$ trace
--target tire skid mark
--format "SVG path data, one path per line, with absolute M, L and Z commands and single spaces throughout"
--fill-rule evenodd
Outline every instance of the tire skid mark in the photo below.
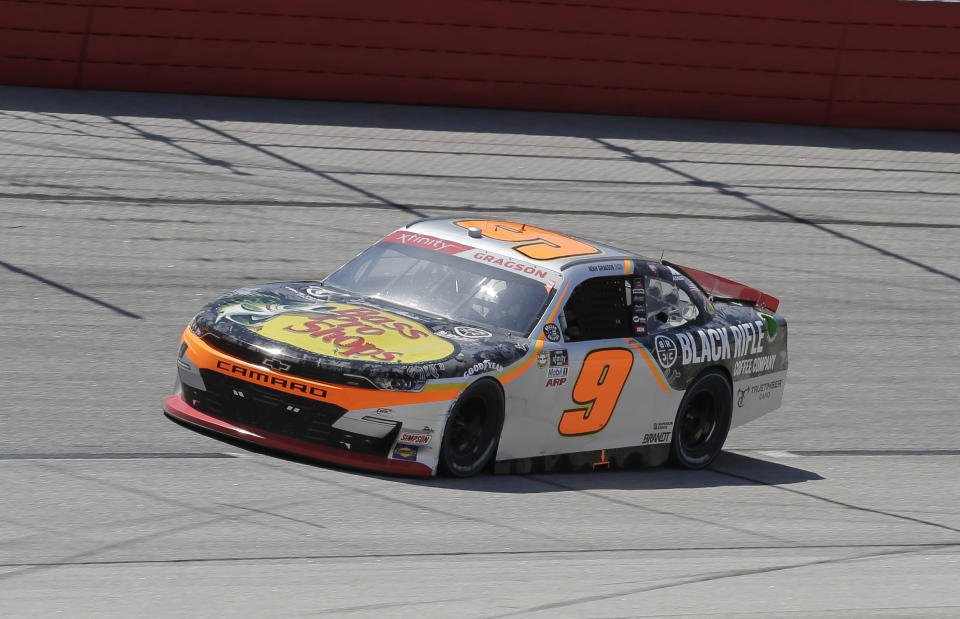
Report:
M 387 198 L 335 177 L 331 173 L 318 170 L 258 145 L 235 136 L 226 130 L 218 129 L 210 125 L 195 119 L 190 119 L 189 122 L 198 127 L 218 136 L 262 154 L 280 161 L 292 167 L 314 175 L 329 182 L 362 195 L 370 199 L 399 210 L 422 218 L 428 216 L 415 209 Z
M 708 181 L 667 164 L 655 157 L 640 155 L 630 148 L 618 146 L 604 139 L 592 138 L 596 143 L 609 150 L 621 153 L 628 159 L 638 163 L 647 164 L 686 179 L 693 185 L 714 191 L 718 194 L 731 197 L 767 212 L 775 214 L 787 221 L 808 226 L 839 239 L 845 240 L 882 255 L 956 282 L 960 284 L 960 277 L 904 255 L 884 248 L 851 235 L 830 228 L 809 218 L 801 217 L 790 212 L 773 206 L 751 197 L 746 193 L 736 190 L 737 186 L 719 182 Z
M 25 575 L 47 569 L 68 565 L 80 559 L 101 553 L 105 551 L 113 550 L 153 539 L 158 539 L 173 534 L 201 527 L 231 518 L 227 515 L 220 515 L 216 517 L 208 518 L 200 521 L 181 524 L 172 527 L 156 530 L 140 535 L 93 547 L 68 556 L 58 562 L 14 565 L 4 565 L 4 567 L 15 567 L 16 569 L 0 574 L 0 581 Z
M 288 516 L 267 510 L 227 503 L 218 503 L 216 504 L 238 510 L 247 511 L 270 516 L 272 517 L 297 523 L 316 528 L 324 529 L 328 528 L 324 525 Z M 295 503 L 288 503 L 283 506 L 290 506 L 296 504 L 302 504 L 308 501 L 299 501 Z
M 329 479 L 304 473 L 262 461 L 254 461 L 255 464 L 291 475 L 334 486 L 341 489 L 420 510 L 452 517 L 494 527 L 508 530 L 526 535 L 557 542 L 566 542 L 566 539 L 549 535 L 545 533 L 521 527 L 514 526 L 477 517 L 450 511 L 433 508 L 426 504 L 393 497 L 377 492 L 360 488 L 346 484 L 336 482 Z
M 144 497 L 163 504 L 172 505 L 186 510 L 190 512 L 197 512 L 217 516 L 222 516 L 230 518 L 236 517 L 236 514 L 225 514 L 220 510 L 202 505 L 198 505 L 185 501 L 151 492 L 138 487 L 134 487 L 67 470 L 63 467 L 53 464 L 37 463 L 36 466 L 76 479 L 91 482 L 117 490 Z M 298 500 L 272 506 L 270 508 L 284 507 L 302 504 L 308 501 L 304 499 Z M 253 520 L 245 520 L 245 521 L 269 528 L 273 528 Z
M 860 506 L 783 486 L 769 483 L 755 478 L 714 468 L 709 469 L 715 473 L 750 482 L 778 490 L 795 494 L 848 509 L 875 514 L 918 524 L 929 526 L 956 533 L 960 533 L 960 529 L 942 524 L 914 517 L 883 510 Z
M 592 490 L 587 490 L 564 484 L 534 475 L 527 478 L 549 486 L 575 492 L 582 495 L 651 513 L 709 525 L 740 533 L 784 543 L 789 543 L 791 540 L 734 526 L 716 522 L 709 520 L 665 510 L 661 510 L 604 495 Z
M 275 527 L 247 518 L 245 512 L 251 511 L 288 520 L 296 520 L 291 518 L 281 516 L 266 510 L 229 506 L 236 513 L 224 513 L 219 510 L 196 505 L 129 486 L 66 470 L 59 466 L 48 464 L 38 464 L 37 466 L 65 476 L 102 485 L 114 489 L 149 498 L 162 503 L 175 505 L 186 509 L 187 513 L 202 513 L 212 516 L 203 520 L 185 523 L 112 542 L 98 545 L 70 555 L 56 562 L 9 564 L 0 564 L 0 567 L 22 568 L 0 574 L 0 580 L 16 577 L 44 569 L 74 564 L 97 563 L 77 561 L 110 550 L 116 550 L 145 541 L 162 538 L 174 534 L 210 525 L 220 521 L 241 519 L 245 522 L 273 530 Z M 271 509 L 301 504 L 306 500 L 300 500 L 271 506 Z M 171 515 L 150 519 L 161 520 Z
M 725 551 L 740 551 L 745 552 L 762 551 L 807 550 L 855 550 L 872 548 L 920 550 L 934 551 L 960 548 L 960 543 L 920 543 L 916 544 L 842 544 L 828 545 L 737 546 L 619 548 L 552 549 L 532 550 L 421 552 L 338 554 L 316 554 L 204 557 L 155 559 L 131 559 L 43 562 L 12 562 L 0 563 L 0 568 L 12 568 L 37 566 L 56 567 L 106 567 L 118 565 L 200 564 L 292 561 L 342 560 L 425 559 L 468 557 L 533 557 L 542 556 L 641 553 L 647 554 L 660 553 L 666 554 Z
M 795 221 L 775 215 L 755 214 L 731 215 L 707 213 L 690 213 L 643 211 L 593 210 L 586 212 L 571 208 L 541 208 L 516 205 L 499 207 L 484 205 L 484 213 L 527 214 L 541 216 L 552 215 L 677 220 L 751 222 L 793 225 L 800 224 L 821 226 L 825 224 L 889 228 L 912 228 L 942 230 L 960 228 L 960 224 L 944 224 L 928 222 L 908 222 L 823 218 L 805 218 L 801 221 Z M 55 202 L 89 202 L 136 205 L 141 206 L 217 206 L 235 208 L 253 207 L 260 208 L 292 207 L 297 208 L 356 208 L 386 210 L 393 210 L 397 206 L 375 202 L 320 201 L 261 199 L 234 199 L 142 197 L 113 195 L 92 196 L 39 193 L 0 192 L 0 198 L 15 200 L 50 201 Z M 476 204 L 401 204 L 402 208 L 418 209 L 431 212 L 462 214 L 467 211 L 478 208 Z M 262 183 L 249 183 L 259 186 L 274 188 Z M 303 225 L 311 225 L 310 222 L 299 222 Z M 92 221 L 97 218 L 81 218 Z
M 588 596 L 527 608 L 514 612 L 490 616 L 490 619 L 509 617 L 542 611 L 566 609 L 572 606 L 655 591 L 720 580 L 772 573 L 815 566 L 837 564 L 853 561 L 898 556 L 925 551 L 926 547 L 920 548 L 912 548 L 870 553 L 844 557 L 814 560 L 769 567 L 722 571 L 704 575 L 682 578 L 666 583 L 618 591 L 613 593 Z M 956 546 L 959 544 L 944 544 L 943 546 Z

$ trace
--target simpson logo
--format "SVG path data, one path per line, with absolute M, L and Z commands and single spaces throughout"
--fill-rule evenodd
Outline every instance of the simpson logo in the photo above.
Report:
M 247 327 L 263 336 L 321 355 L 342 359 L 378 362 L 415 363 L 443 360 L 456 352 L 453 344 L 433 334 L 425 327 L 413 321 L 391 313 L 371 308 L 339 303 L 328 303 L 308 310 L 294 310 L 278 314 L 260 324 Z
M 664 368 L 668 368 L 674 365 L 678 356 L 676 344 L 669 338 L 659 335 L 655 337 L 654 344 L 656 354 L 660 365 Z
M 399 444 L 394 449 L 392 456 L 395 459 L 409 461 L 416 461 L 419 445 L 407 445 Z
M 391 242 L 400 244 L 417 246 L 452 255 L 472 250 L 472 247 L 451 241 L 427 235 L 401 231 L 397 231 L 383 238 L 382 241 Z
M 550 351 L 550 367 L 568 366 L 568 355 L 566 349 L 558 349 Z
M 402 432 L 398 440 L 401 443 L 416 445 L 428 445 L 432 437 L 429 434 L 410 432 Z

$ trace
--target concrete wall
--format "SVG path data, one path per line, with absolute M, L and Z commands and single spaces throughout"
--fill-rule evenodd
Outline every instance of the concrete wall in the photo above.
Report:
M 438 104 L 836 125 L 960 129 L 960 4 L 874 0 L 728 0 L 722 3 L 711 0 L 565 0 L 354 0 L 334 3 L 315 0 L 105 0 L 101 3 L 61 0 L 57 2 L 0 0 L 0 83 L 39 86 Z

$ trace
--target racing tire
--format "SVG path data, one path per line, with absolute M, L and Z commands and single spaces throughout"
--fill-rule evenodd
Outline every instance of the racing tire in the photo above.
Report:
M 732 389 L 729 381 L 725 374 L 716 370 L 710 370 L 698 376 L 687 391 L 680 405 L 675 421 L 671 448 L 670 461 L 673 466 L 686 469 L 701 469 L 709 466 L 721 451 L 730 427 L 732 411 Z
M 469 477 L 475 475 L 484 469 L 496 453 L 503 424 L 504 412 L 504 395 L 498 384 L 491 380 L 479 380 L 468 387 L 453 406 L 445 425 L 438 463 L 440 474 L 453 477 Z

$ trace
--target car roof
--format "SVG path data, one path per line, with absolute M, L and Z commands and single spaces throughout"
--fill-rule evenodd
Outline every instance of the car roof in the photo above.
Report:
M 599 262 L 614 260 L 650 260 L 636 253 L 586 239 L 552 231 L 541 227 L 523 223 L 480 217 L 465 216 L 453 218 L 426 218 L 409 223 L 405 228 L 420 234 L 429 235 L 506 256 L 535 263 L 556 270 L 562 270 L 575 264 Z M 537 243 L 537 238 L 552 239 L 562 244 L 565 240 L 590 247 L 574 255 L 541 259 L 531 254 L 535 253 L 533 245 L 548 248 L 556 245 L 544 242 Z M 480 234 L 469 232 L 471 227 L 480 228 Z M 516 237 L 528 237 L 524 241 Z M 504 238 L 492 238 L 491 235 Z

